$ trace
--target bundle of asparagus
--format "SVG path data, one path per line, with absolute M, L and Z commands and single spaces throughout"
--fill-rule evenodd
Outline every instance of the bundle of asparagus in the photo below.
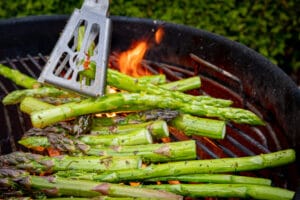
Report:
M 260 199 L 292 199 L 294 192 L 270 186 L 272 180 L 266 179 L 224 174 L 219 173 L 225 173 L 274 167 L 290 163 L 296 158 L 293 150 L 286 150 L 264 155 L 250 157 L 209 160 L 196 160 L 196 146 L 193 140 L 177 142 L 160 143 L 170 136 L 168 126 L 172 126 L 188 135 L 195 135 L 221 139 L 225 138 L 226 121 L 256 125 L 264 125 L 263 121 L 253 113 L 247 110 L 230 107 L 231 101 L 204 96 L 197 96 L 187 95 L 184 91 L 199 88 L 201 84 L 199 77 L 194 77 L 166 84 L 166 77 L 161 75 L 133 78 L 109 68 L 107 76 L 107 83 L 111 86 L 117 88 L 120 92 L 106 95 L 96 99 L 83 97 L 71 92 L 40 84 L 36 80 L 0 64 L 0 74 L 10 79 L 26 89 L 12 92 L 5 97 L 2 102 L 7 105 L 20 103 L 20 109 L 30 115 L 31 120 L 34 127 L 25 133 L 19 143 L 27 148 L 41 154 L 16 152 L 0 157 L 0 185 L 16 194 L 33 195 L 37 193 L 48 196 L 74 196 L 101 199 L 131 199 L 182 199 L 181 195 L 196 197 L 210 196 L 223 197 L 250 197 Z M 165 181 L 174 179 L 183 182 L 208 182 L 213 184 L 202 184 L 154 185 L 148 184 L 154 181 Z M 95 68 L 94 63 L 90 62 L 85 71 L 80 72 L 80 79 L 94 80 Z M 122 113 L 129 110 L 134 113 L 112 117 L 94 117 L 99 113 L 115 112 Z M 125 186 L 129 181 L 137 181 L 147 183 L 136 187 Z M 80 27 L 77 48 L 81 47 L 81 41 L 84 28 Z M 91 45 L 88 54 L 93 55 L 94 45 Z M 43 155 L 47 151 L 52 157 Z M 142 162 L 148 166 L 143 168 Z M 37 173 L 43 176 L 36 176 Z
M 30 116 L 33 127 L 24 134 L 18 143 L 35 153 L 14 152 L 0 157 L 0 189 L 5 197 L 16 195 L 39 197 L 39 196 L 74 197 L 102 199 L 183 199 L 183 196 L 196 197 L 230 197 L 262 199 L 292 199 L 295 192 L 285 189 L 271 186 L 271 179 L 242 176 L 235 173 L 242 171 L 256 170 L 285 165 L 291 163 L 295 160 L 295 152 L 291 149 L 261 155 L 237 158 L 229 158 L 205 160 L 197 160 L 196 145 L 195 140 L 190 140 L 178 142 L 168 140 L 170 136 L 169 127 L 182 131 L 188 136 L 196 135 L 216 139 L 224 139 L 226 132 L 226 121 L 230 121 L 252 125 L 264 125 L 263 120 L 250 111 L 244 109 L 231 107 L 232 101 L 205 96 L 191 96 L 184 91 L 199 88 L 201 84 L 199 77 L 195 77 L 167 83 L 164 75 L 150 76 L 135 78 L 122 74 L 112 69 L 108 70 L 107 83 L 119 91 L 97 98 L 87 98 L 71 92 L 40 84 L 32 78 L 18 71 L 0 64 L 0 74 L 26 89 L 9 93 L 2 101 L 6 105 L 16 104 L 20 103 L 20 109 Z M 88 70 L 81 75 L 93 78 Z M 114 113 L 115 117 L 106 117 L 107 113 Z M 168 181 L 180 181 L 175 185 L 171 185 Z

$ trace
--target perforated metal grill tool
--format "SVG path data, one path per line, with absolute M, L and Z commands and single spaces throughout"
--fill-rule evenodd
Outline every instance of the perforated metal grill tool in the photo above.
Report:
M 75 9 L 54 48 L 38 80 L 47 83 L 71 90 L 89 96 L 98 96 L 103 95 L 105 90 L 107 62 L 110 49 L 111 25 L 111 21 L 108 17 L 109 0 L 85 0 L 81 8 L 82 9 Z

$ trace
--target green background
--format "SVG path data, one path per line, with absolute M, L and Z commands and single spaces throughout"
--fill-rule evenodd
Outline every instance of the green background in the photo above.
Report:
M 299 23 L 300 18 L 296 15 L 300 12 L 300 0 L 259 0 L 247 1 L 231 0 L 189 0 L 185 1 L 175 0 L 171 1 L 163 0 L 110 0 L 110 15 L 137 17 L 157 19 L 195 27 L 219 34 L 244 44 L 262 54 L 280 67 L 300 86 L 300 72 L 299 47 L 300 30 Z M 75 7 L 80 8 L 83 0 L 0 0 L 0 18 L 22 17 L 30 15 L 67 14 L 71 13 Z

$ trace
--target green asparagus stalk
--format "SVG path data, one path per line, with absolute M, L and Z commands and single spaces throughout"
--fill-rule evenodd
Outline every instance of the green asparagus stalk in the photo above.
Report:
M 20 176 L 12 179 L 15 183 L 33 192 L 39 192 L 43 193 L 47 196 L 56 197 L 62 196 L 85 197 L 112 196 L 115 197 L 130 197 L 149 198 L 168 199 L 173 200 L 178 199 L 183 199 L 183 197 L 172 193 L 168 192 L 145 188 L 135 187 L 124 185 L 98 182 L 82 180 L 75 180 L 58 177 L 50 176 L 42 176 L 24 175 Z
M 151 75 L 139 77 L 137 78 L 139 82 L 148 83 L 150 83 L 156 85 L 161 85 L 159 84 L 165 85 L 166 83 L 166 76 L 163 74 L 160 74 L 156 75 Z
M 151 182 L 162 181 L 169 181 L 176 180 L 182 182 L 203 183 L 209 183 L 238 184 L 245 184 L 266 185 L 271 185 L 271 179 L 252 177 L 227 174 L 186 174 L 188 175 L 170 176 L 158 177 L 144 180 L 147 181 Z
M 82 136 L 78 139 L 82 142 L 89 145 L 130 145 L 147 144 L 151 144 L 153 141 L 152 137 L 149 131 L 145 128 L 139 128 L 141 129 L 136 129 L 131 132 L 125 134 L 109 135 L 86 135 Z
M 226 130 L 226 126 L 225 121 L 216 120 L 212 119 L 202 118 L 197 117 L 186 114 L 183 114 L 170 121 L 170 125 L 184 132 L 187 136 L 195 135 L 208 137 L 216 139 L 223 139 L 225 136 Z
M 35 111 L 38 111 L 51 108 L 54 108 L 55 106 L 51 104 L 44 102 L 36 98 L 32 97 L 26 97 L 21 101 L 20 106 L 20 110 L 25 113 L 30 114 Z
M 168 126 L 166 122 L 162 120 L 155 120 L 157 121 L 152 121 L 136 124 L 121 125 L 113 126 L 95 126 L 95 125 L 92 127 L 91 134 L 107 135 L 108 134 L 119 134 L 126 133 L 129 131 L 131 131 L 142 128 L 146 128 L 151 134 L 155 139 L 160 139 L 165 137 L 169 137 L 169 133 Z
M 37 88 L 41 86 L 42 85 L 33 78 L 24 74 L 19 71 L 8 67 L 2 64 L 0 64 L 0 75 L 1 75 L 11 80 L 17 85 L 28 89 Z
M 181 92 L 177 91 L 171 91 L 167 89 L 151 84 L 147 84 L 139 82 L 127 75 L 111 69 L 108 69 L 107 78 L 107 83 L 110 85 L 120 89 L 129 91 L 130 92 L 146 92 L 150 94 L 161 95 L 171 98 L 175 98 L 181 100 L 182 102 L 186 102 L 191 103 L 198 105 L 205 105 L 225 107 L 229 106 L 233 103 L 230 100 L 218 99 L 207 96 L 196 96 L 185 94 Z
M 183 79 L 176 81 L 171 82 L 160 85 L 159 86 L 165 89 L 167 89 L 173 91 L 178 91 L 182 92 L 194 89 L 200 88 L 201 84 L 201 80 L 199 76 L 194 76 L 196 77 L 192 77 Z
M 49 147 L 53 147 L 58 149 L 62 151 L 73 152 L 78 152 L 77 150 L 79 149 L 85 153 L 90 147 L 89 146 L 97 145 L 114 146 L 126 146 L 144 144 L 152 144 L 152 139 L 151 135 L 147 129 L 137 129 L 126 134 L 114 135 L 83 135 L 77 138 L 68 137 L 64 134 L 51 134 L 49 133 L 45 136 L 37 136 L 23 137 L 18 143 L 28 148 L 33 149 L 37 147 L 42 147 L 46 148 Z
M 40 150 L 44 148 L 51 148 L 59 150 L 61 152 L 67 153 L 73 155 L 73 154 L 77 154 L 81 152 L 85 153 L 87 151 L 91 148 L 90 146 L 83 143 L 78 140 L 79 139 L 71 138 L 67 137 L 66 134 L 59 134 L 50 132 L 46 132 L 44 135 L 30 136 L 26 136 L 22 138 L 17 142 L 20 144 L 29 149 L 35 150 L 39 149 Z
M 72 96 L 70 97 L 70 93 L 63 90 L 58 89 L 53 87 L 42 87 L 33 89 L 16 90 L 10 93 L 6 96 L 4 98 L 2 101 L 4 105 L 10 105 L 19 103 L 26 97 L 45 97 L 50 96 L 59 97 L 68 96 L 71 98 Z
M 233 197 L 242 198 L 248 198 L 268 200 L 289 200 L 293 199 L 295 192 L 286 189 L 275 187 L 261 185 L 245 184 L 179 184 L 175 185 L 166 184 L 162 185 L 149 185 L 143 187 L 173 192 L 180 195 L 192 197 L 214 197 L 229 198 Z
M 48 126 L 44 128 L 32 128 L 25 132 L 23 136 L 51 136 L 51 134 L 58 135 L 56 136 L 62 137 L 58 139 L 63 139 L 68 137 L 68 135 L 74 135 L 77 137 L 84 134 L 90 133 L 92 122 L 93 116 L 91 115 L 82 115 L 80 116 L 79 116 L 74 120 L 67 122 L 60 122 L 53 125 Z M 56 141 L 54 142 L 58 142 L 60 141 Z
M 106 183 L 102 183 L 89 181 L 79 180 L 72 180 L 56 177 L 57 178 L 49 177 L 30 176 L 30 177 L 23 181 L 26 182 L 26 187 L 31 185 L 32 189 L 35 189 L 46 192 L 46 194 L 53 196 L 55 195 L 58 196 L 66 195 L 82 197 L 92 197 L 106 195 L 118 197 L 130 197 L 151 198 L 155 198 L 169 200 L 183 199 L 183 197 L 172 193 L 168 192 L 145 188 L 133 187 L 125 185 Z
M 164 96 L 144 94 L 128 93 L 114 93 L 116 94 L 111 94 L 95 99 L 88 99 L 84 100 L 79 103 L 75 102 L 57 106 L 54 108 L 35 112 L 31 114 L 31 120 L 34 127 L 40 128 L 61 121 L 67 120 L 67 119 L 81 115 L 94 113 L 105 112 L 119 108 L 125 105 L 143 105 L 155 108 L 165 108 L 178 110 L 184 113 L 198 116 L 217 117 L 226 120 L 230 120 L 239 123 L 246 123 L 254 125 L 261 125 L 265 123 L 262 120 L 250 111 L 238 108 L 231 108 L 225 107 L 223 108 L 205 105 L 193 105 L 191 102 L 185 103 L 177 99 Z
M 142 161 L 139 157 L 135 156 L 122 156 L 118 157 L 106 156 L 98 157 L 100 156 L 66 156 L 68 155 L 54 157 L 42 156 L 43 155 L 21 152 L 15 152 L 0 156 L 0 165 L 5 166 L 13 166 L 19 169 L 25 169 L 29 171 L 38 173 L 45 172 L 50 172 L 72 170 L 77 170 L 94 172 L 98 172 L 120 170 L 132 168 L 136 168 L 136 169 L 141 167 Z
M 152 110 L 143 111 L 139 112 L 129 113 L 125 116 L 122 116 L 118 115 L 114 117 L 97 117 L 93 119 L 93 127 L 110 126 L 118 125 L 135 124 L 156 120 L 163 120 L 168 122 L 169 121 L 176 117 L 179 113 L 179 112 L 175 110 L 163 109 L 154 109 Z
M 295 151 L 292 149 L 284 150 L 272 153 L 253 156 L 234 158 L 230 158 L 210 159 L 206 160 L 184 161 L 172 162 L 163 164 L 155 165 L 154 164 L 144 168 L 132 170 L 127 170 L 117 171 L 110 173 L 104 173 L 94 178 L 95 180 L 113 182 L 117 181 L 130 180 L 142 180 L 152 178 L 165 176 L 178 175 L 206 173 L 219 173 L 234 172 L 256 170 L 284 165 L 288 164 L 295 161 Z
M 135 155 L 140 157 L 145 162 L 166 162 L 184 160 L 189 160 L 196 159 L 196 148 L 195 141 L 190 140 L 188 141 L 177 142 L 165 143 L 149 144 L 145 145 L 125 146 L 100 147 L 92 147 L 88 150 L 86 152 L 87 155 L 91 155 L 98 156 L 96 155 L 105 156 L 128 156 Z
M 74 96 L 70 95 L 68 96 L 62 96 L 58 97 L 52 96 L 39 97 L 38 99 L 46 103 L 54 105 L 59 105 L 72 102 L 78 102 L 86 98 L 87 97 L 81 96 Z

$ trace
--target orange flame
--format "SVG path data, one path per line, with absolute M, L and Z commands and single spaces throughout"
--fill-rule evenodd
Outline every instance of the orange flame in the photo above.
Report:
M 120 71 L 121 72 L 125 74 L 133 76 L 133 77 L 137 77 L 145 75 L 149 75 L 151 74 L 148 70 L 143 67 L 141 63 L 146 53 L 150 46 L 150 40 L 146 39 L 133 43 L 129 49 L 125 51 L 120 53 L 117 60 Z M 163 28 L 159 28 L 156 32 L 154 36 L 154 39 L 156 43 L 160 43 L 164 34 Z
M 128 50 L 124 52 L 122 52 L 119 56 L 118 63 L 121 72 L 135 77 L 138 77 L 142 75 L 146 75 L 148 74 L 147 70 L 142 69 L 141 64 L 141 62 L 144 56 L 147 51 L 148 47 L 148 45 L 146 41 L 141 41 L 134 44 L 133 44 L 131 48 Z
M 163 28 L 160 27 L 156 32 L 155 35 L 155 40 L 156 44 L 159 44 L 162 40 L 164 35 L 164 31 Z

